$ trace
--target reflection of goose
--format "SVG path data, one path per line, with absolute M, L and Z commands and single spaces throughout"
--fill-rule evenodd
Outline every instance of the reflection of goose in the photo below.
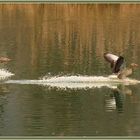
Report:
M 112 72 L 117 74 L 119 79 L 123 79 L 132 74 L 132 73 L 134 69 L 134 68 L 138 66 L 137 64 L 133 63 L 127 68 L 125 66 L 125 62 L 124 57 L 120 56 L 119 57 L 113 54 L 109 53 L 104 53 L 104 58 L 111 64 Z
M 0 57 L 0 63 L 8 62 L 12 59 L 10 59 L 6 57 Z
M 117 109 L 118 112 L 121 113 L 124 111 L 124 105 L 125 97 L 128 96 L 132 96 L 133 94 L 131 89 L 126 86 L 122 85 L 118 85 L 117 88 L 113 89 L 112 88 L 112 93 L 107 94 L 105 97 L 105 101 L 106 111 L 109 112 L 113 111 Z

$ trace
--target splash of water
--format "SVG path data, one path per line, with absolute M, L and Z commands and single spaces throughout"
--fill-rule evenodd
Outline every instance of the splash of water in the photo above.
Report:
M 113 88 L 117 88 L 117 85 L 122 84 L 127 85 L 131 85 L 140 83 L 140 81 L 133 79 L 128 78 L 123 80 L 118 79 L 116 75 L 111 75 L 106 77 L 102 76 L 56 76 L 47 78 L 46 76 L 39 80 L 12 80 L 6 81 L 6 83 L 21 84 L 34 84 L 46 86 L 61 88 L 93 88 L 98 87 L 96 88 L 106 87 Z
M 14 74 L 5 69 L 0 69 L 0 80 L 5 80 L 10 77 L 14 75 Z

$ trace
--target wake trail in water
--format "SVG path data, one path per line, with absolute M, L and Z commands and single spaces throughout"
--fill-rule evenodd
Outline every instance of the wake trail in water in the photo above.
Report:
M 119 79 L 118 79 L 116 75 L 111 75 L 106 77 L 104 76 L 56 76 L 48 78 L 46 76 L 39 80 L 9 80 L 4 83 L 15 84 L 27 84 L 38 85 L 54 87 L 61 88 L 93 88 L 98 87 L 96 88 L 106 87 L 113 88 L 117 88 L 117 85 L 121 84 L 128 85 L 132 85 L 140 83 L 140 81 L 133 79 L 128 78 L 123 80 Z

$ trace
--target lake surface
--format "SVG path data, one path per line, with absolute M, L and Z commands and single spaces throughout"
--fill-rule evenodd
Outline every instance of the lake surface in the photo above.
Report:
M 0 67 L 6 69 L 15 74 L 7 81 L 18 81 L 16 82 L 9 82 L 2 81 L 0 85 L 0 135 L 3 136 L 140 136 L 140 84 L 131 85 L 117 84 L 115 88 L 108 86 L 104 83 L 102 86 L 94 87 L 88 85 L 84 86 L 80 84 L 80 88 L 62 88 L 58 86 L 51 86 L 40 84 L 32 84 L 33 80 L 40 80 L 38 79 L 66 76 L 64 77 L 72 76 L 99 77 L 107 77 L 112 74 L 108 63 L 104 60 L 103 55 L 106 52 L 111 52 L 115 54 L 122 55 L 126 58 L 126 64 L 129 65 L 132 61 L 140 65 L 139 57 L 140 55 L 140 5 L 134 4 L 87 4 L 15 4 L 8 5 L 0 4 L 0 56 L 6 56 L 13 60 L 7 64 L 0 64 Z M 140 80 L 140 67 L 130 77 L 135 79 Z

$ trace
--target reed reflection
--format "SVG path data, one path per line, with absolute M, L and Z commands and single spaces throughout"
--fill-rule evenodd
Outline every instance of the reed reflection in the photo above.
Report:
M 3 11 L 0 15 L 1 22 L 0 24 L 1 28 L 0 30 L 1 54 L 4 53 L 10 57 L 13 61 L 10 66 L 10 69 L 16 73 L 17 78 L 36 78 L 40 76 L 47 74 L 45 73 L 57 74 L 61 72 L 68 73 L 95 75 L 99 75 L 108 74 L 108 66 L 104 63 L 103 56 L 104 52 L 110 52 L 118 54 L 123 54 L 128 61 L 129 64 L 131 58 L 135 62 L 139 64 L 138 54 L 139 55 L 139 47 L 140 42 L 138 33 L 140 29 L 139 27 L 140 23 L 139 17 L 140 13 L 139 6 L 134 4 L 132 5 L 127 4 L 125 5 L 118 4 L 114 5 L 106 4 L 108 5 L 99 5 L 95 4 L 91 5 L 87 4 L 83 5 L 72 5 L 74 4 L 66 5 L 62 4 L 58 5 L 50 5 L 52 4 L 44 5 L 45 4 L 39 5 L 22 5 L 0 5 L 1 12 Z M 139 74 L 137 71 L 136 73 L 138 76 Z
M 0 135 L 2 135 L 2 131 L 5 127 L 4 123 L 5 119 L 4 117 L 6 105 L 8 104 L 8 100 L 7 97 L 10 92 L 9 86 L 8 85 L 4 85 L 0 83 Z

